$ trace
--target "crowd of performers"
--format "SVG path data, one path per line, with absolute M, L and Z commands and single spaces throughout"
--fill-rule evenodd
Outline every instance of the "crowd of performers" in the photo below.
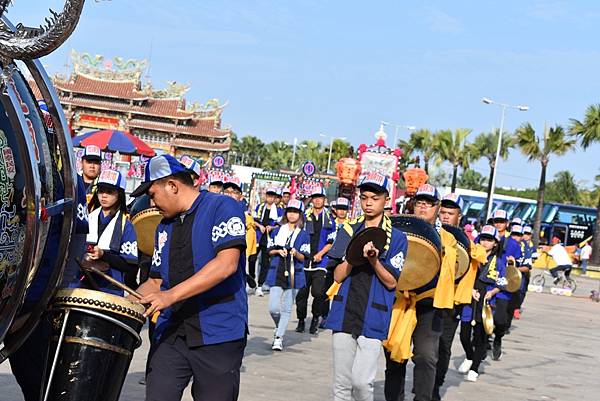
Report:
M 407 361 L 414 361 L 412 392 L 416 401 L 438 400 L 449 366 L 452 342 L 460 325 L 460 339 L 465 355 L 459 369 L 468 381 L 477 381 L 482 363 L 491 348 L 491 360 L 502 359 L 502 340 L 509 331 L 513 317 L 519 318 L 528 283 L 532 252 L 531 227 L 516 219 L 510 221 L 506 212 L 498 209 L 470 243 L 470 266 L 461 278 L 454 278 L 458 241 L 443 225 L 460 226 L 462 199 L 454 193 L 441 197 L 436 187 L 426 184 L 419 188 L 414 199 L 414 215 L 433 227 L 441 237 L 443 259 L 437 276 L 425 286 L 407 291 L 396 290 L 406 258 L 410 258 L 407 235 L 393 225 L 389 206 L 388 177 L 373 172 L 362 176 L 358 185 L 361 216 L 348 220 L 349 199 L 339 198 L 329 204 L 323 189 L 316 189 L 306 200 L 295 199 L 285 187 L 267 188 L 262 202 L 251 211 L 243 199 L 241 183 L 234 177 L 200 187 L 200 165 L 190 157 L 155 156 L 146 164 L 144 181 L 130 196 L 145 197 L 150 205 L 159 209 L 163 218 L 156 230 L 153 255 L 138 252 L 136 234 L 128 215 L 125 194 L 125 178 L 117 171 L 100 169 L 100 149 L 89 145 L 83 153 L 79 190 L 78 222 L 81 227 L 72 241 L 71 260 L 80 257 L 122 283 L 138 289 L 150 321 L 151 344 L 146 373 L 146 401 L 178 401 L 193 377 L 192 394 L 195 400 L 233 400 L 238 398 L 240 373 L 248 331 L 248 295 L 269 296 L 268 309 L 275 325 L 271 349 L 282 352 L 295 303 L 298 322 L 294 331 L 314 335 L 321 330 L 332 330 L 334 376 L 333 400 L 372 400 L 379 357 L 383 348 L 386 360 L 384 397 L 389 401 L 404 400 Z M 11 357 L 11 365 L 27 401 L 39 400 L 42 369 L 16 369 L 22 361 L 44 361 L 43 334 L 38 334 L 36 344 L 25 343 L 27 353 Z M 104 279 L 85 274 L 78 264 L 69 259 L 62 286 L 90 288 L 122 296 L 128 295 Z M 351 266 L 345 258 L 348 245 L 363 230 L 377 226 L 386 232 L 385 246 L 379 250 L 371 241 L 363 245 L 363 265 Z M 524 275 L 519 291 L 507 292 L 506 268 L 513 263 Z M 493 309 L 494 335 L 486 333 L 481 311 L 488 303 Z M 312 296 L 310 318 L 307 307 Z M 42 323 L 37 332 L 45 332 Z

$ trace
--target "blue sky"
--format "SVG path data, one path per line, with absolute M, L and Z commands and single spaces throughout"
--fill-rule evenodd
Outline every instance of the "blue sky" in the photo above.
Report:
M 500 108 L 482 104 L 482 96 L 513 104 L 530 105 L 530 112 L 508 111 L 505 128 L 511 131 L 527 120 L 541 132 L 545 123 L 567 125 L 570 118 L 582 118 L 587 105 L 599 102 L 600 82 L 597 78 L 600 60 L 596 36 L 600 22 L 600 3 L 589 1 L 570 2 L 564 1 L 425 1 L 270 1 L 230 0 L 198 1 L 119 0 L 96 2 L 88 0 L 80 24 L 70 40 L 43 61 L 50 73 L 64 72 L 70 48 L 109 57 L 150 58 L 150 76 L 155 87 L 162 87 L 168 79 L 192 84 L 188 99 L 201 102 L 214 97 L 229 102 L 222 119 L 240 135 L 251 134 L 266 140 L 321 139 L 319 133 L 346 137 L 355 145 L 372 141 L 380 120 L 433 129 L 465 127 L 473 129 L 473 135 L 500 126 Z M 585 151 L 579 150 L 550 162 L 549 179 L 559 170 L 569 170 L 587 186 L 600 171 L 596 157 L 600 144 Z M 539 164 L 529 162 L 515 150 L 499 168 L 498 185 L 534 188 L 539 180 Z M 10 19 L 38 25 L 48 6 L 17 0 L 9 13 Z M 482 160 L 473 167 L 487 177 L 487 165 Z M 53 0 L 44 3 L 60 10 L 63 1 Z

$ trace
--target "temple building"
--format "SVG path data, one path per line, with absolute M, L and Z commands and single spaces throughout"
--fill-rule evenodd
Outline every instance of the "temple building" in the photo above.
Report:
M 67 120 L 75 134 L 83 133 L 90 130 L 105 129 L 123 130 L 128 131 L 140 138 L 159 153 L 169 153 L 176 156 L 186 154 L 199 158 L 206 159 L 212 155 L 229 151 L 231 143 L 231 128 L 222 126 L 221 116 L 224 106 L 219 104 L 219 100 L 211 99 L 204 104 L 196 103 L 187 103 L 184 96 L 190 86 L 170 81 L 165 89 L 155 90 L 147 77 L 142 82 L 142 75 L 146 72 L 148 65 L 146 60 L 125 60 L 117 56 L 112 60 L 106 60 L 101 56 L 92 56 L 86 53 L 78 53 L 73 50 L 71 54 L 73 68 L 68 77 L 58 73 L 52 78 Z

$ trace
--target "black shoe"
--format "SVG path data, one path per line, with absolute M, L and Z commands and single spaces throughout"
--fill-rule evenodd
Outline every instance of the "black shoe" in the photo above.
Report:
M 319 318 L 317 317 L 313 317 L 310 324 L 309 333 L 312 334 L 316 334 L 318 330 L 319 320 Z
M 497 361 L 501 360 L 502 356 L 502 352 L 501 343 L 499 342 L 494 342 L 493 345 L 492 355 L 492 359 L 495 361 Z
M 304 319 L 300 319 L 298 322 L 297 328 L 295 330 L 296 332 L 303 333 L 305 330 L 305 323 Z

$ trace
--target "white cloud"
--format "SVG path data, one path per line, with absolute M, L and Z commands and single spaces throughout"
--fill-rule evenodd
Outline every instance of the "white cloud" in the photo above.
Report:
M 464 29 L 462 22 L 458 19 L 438 8 L 432 7 L 428 7 L 424 10 L 425 12 L 425 20 L 430 30 L 443 33 L 450 33 L 454 34 L 461 33 Z

